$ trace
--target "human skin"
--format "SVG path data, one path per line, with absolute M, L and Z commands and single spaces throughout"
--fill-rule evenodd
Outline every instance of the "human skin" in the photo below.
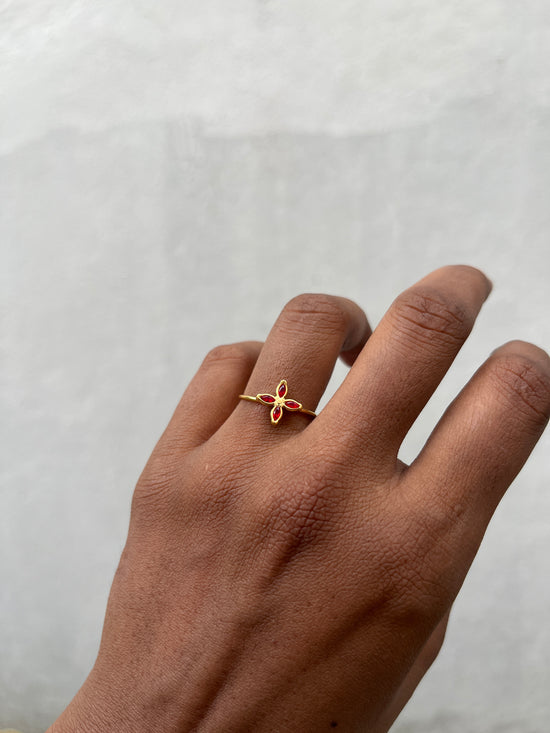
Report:
M 317 294 L 299 295 L 286 305 L 265 341 L 219 346 L 209 353 L 190 384 L 138 481 L 133 497 L 128 538 L 111 588 L 98 657 L 85 683 L 48 733 L 205 732 L 304 733 L 328 730 L 386 732 L 439 652 L 448 614 L 498 502 L 526 460 L 545 427 L 550 413 L 550 358 L 529 342 L 511 341 L 491 354 L 449 407 L 410 467 L 397 460 L 402 440 L 464 343 L 491 288 L 482 272 L 464 265 L 439 268 L 397 297 L 372 335 L 363 310 L 349 299 Z M 317 418 L 286 411 L 277 426 L 270 425 L 269 407 L 237 399 L 239 394 L 273 393 L 281 377 L 288 380 L 289 395 L 313 411 L 324 391 L 339 354 L 352 369 Z

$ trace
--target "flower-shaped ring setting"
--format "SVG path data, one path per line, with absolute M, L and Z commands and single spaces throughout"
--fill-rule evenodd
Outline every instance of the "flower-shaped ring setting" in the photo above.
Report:
M 247 395 L 239 395 L 240 399 L 257 402 L 271 407 L 270 417 L 272 425 L 277 425 L 281 419 L 284 413 L 284 409 L 293 412 L 301 412 L 314 417 L 317 415 L 312 411 L 305 409 L 301 403 L 288 397 L 288 386 L 286 378 L 279 382 L 274 395 L 269 393 L 262 393 L 255 396 Z

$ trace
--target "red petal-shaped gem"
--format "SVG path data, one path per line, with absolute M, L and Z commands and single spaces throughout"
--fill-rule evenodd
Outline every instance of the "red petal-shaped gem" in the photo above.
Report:
M 273 395 L 269 394 L 258 394 L 257 397 L 262 403 L 267 404 L 271 404 L 275 403 L 276 399 Z
M 273 424 L 276 424 L 280 419 L 283 413 L 282 407 L 279 404 L 272 409 L 271 414 L 271 420 Z
M 290 410 L 298 410 L 302 407 L 301 403 L 298 402 L 294 400 L 289 399 L 285 400 L 284 407 Z
M 280 398 L 284 397 L 287 391 L 287 384 L 286 380 L 282 380 L 279 384 L 277 389 L 277 393 Z

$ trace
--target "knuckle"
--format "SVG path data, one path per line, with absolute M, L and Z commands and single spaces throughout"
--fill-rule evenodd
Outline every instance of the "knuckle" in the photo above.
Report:
M 232 461 L 212 451 L 199 451 L 186 455 L 184 459 L 167 461 L 165 452 L 161 451 L 157 447 L 150 458 L 137 483 L 132 500 L 132 512 L 136 519 L 154 523 L 159 522 L 164 523 L 173 520 L 180 524 L 183 517 L 194 517 L 195 522 L 199 519 L 214 526 L 217 522 L 225 520 L 231 515 L 239 501 L 247 480 L 248 466 L 244 460 L 239 462 L 237 450 Z
M 245 342 L 234 343 L 218 345 L 212 348 L 206 355 L 203 361 L 203 365 L 208 367 L 220 364 L 224 364 L 234 362 L 248 362 L 252 360 L 251 351 Z
M 285 306 L 281 315 L 281 320 L 285 328 L 302 333 L 310 330 L 312 325 L 315 325 L 316 329 L 331 332 L 338 332 L 346 329 L 349 318 L 348 313 L 342 304 L 340 299 L 326 294 L 304 293 L 291 299 Z
M 499 355 L 493 358 L 492 374 L 498 390 L 508 399 L 513 400 L 518 409 L 522 409 L 527 416 L 546 421 L 550 418 L 550 374 L 538 364 L 527 357 L 519 354 Z
M 404 292 L 394 301 L 391 312 L 399 333 L 422 343 L 438 343 L 453 350 L 466 339 L 472 328 L 474 319 L 464 304 L 457 301 L 440 291 L 422 286 L 418 286 Z
M 413 553 L 408 557 L 396 556 L 390 575 L 394 587 L 390 595 L 392 599 L 391 607 L 393 616 L 398 619 L 404 619 L 407 625 L 421 625 L 425 622 L 431 624 L 443 614 L 452 601 L 452 595 L 445 578 L 435 573 L 427 560 Z
M 295 461 L 291 475 L 283 475 L 280 486 L 268 497 L 265 509 L 266 523 L 270 535 L 280 538 L 284 537 L 292 552 L 298 552 L 301 547 L 308 545 L 335 525 L 342 513 L 341 495 L 344 491 L 344 487 L 331 463 L 321 460 L 314 464 L 300 465 Z
M 448 548 L 448 544 L 457 533 L 465 530 L 469 519 L 467 503 L 465 499 L 455 496 L 451 499 L 447 499 L 445 488 L 435 481 L 429 486 L 423 486 L 425 501 L 419 503 L 413 490 L 406 498 L 405 503 L 410 527 L 408 535 L 419 553 L 426 556 L 439 552 L 445 552 Z M 448 486 L 448 495 L 452 494 L 452 487 Z
M 133 493 L 131 510 L 133 518 L 140 518 L 150 520 L 162 514 L 170 507 L 175 489 L 179 482 L 179 473 L 175 464 L 168 462 L 165 457 L 154 452 L 148 462 L 139 478 Z
M 386 539 L 386 552 L 384 562 L 384 570 L 388 585 L 388 595 L 391 599 L 392 615 L 398 619 L 404 619 L 408 623 L 432 622 L 443 614 L 451 602 L 454 590 L 452 565 L 453 561 L 453 551 L 444 533 L 433 528 L 430 522 L 419 517 L 409 515 L 405 521 L 401 521 L 392 527 Z

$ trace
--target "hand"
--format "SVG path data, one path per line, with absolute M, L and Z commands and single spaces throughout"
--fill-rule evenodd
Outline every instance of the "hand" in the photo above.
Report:
M 264 344 L 249 342 L 218 347 L 207 356 L 183 397 L 140 478 L 134 494 L 128 538 L 111 589 L 98 658 L 85 684 L 50 731 L 116 731 L 300 733 L 327 731 L 386 731 L 435 657 L 442 641 L 447 614 L 476 552 L 495 507 L 529 455 L 548 420 L 550 409 L 550 358 L 531 343 L 508 342 L 489 357 L 450 406 L 411 467 L 397 460 L 400 443 L 455 358 L 491 288 L 487 278 L 475 268 L 456 266 L 437 270 L 398 296 L 372 336 L 363 311 L 350 300 L 326 295 L 300 295 L 285 306 Z M 289 395 L 313 411 L 325 389 L 338 354 L 353 368 L 318 418 L 286 411 L 278 425 L 271 426 L 268 407 L 239 400 L 238 395 L 272 392 L 281 378 L 288 379 Z

